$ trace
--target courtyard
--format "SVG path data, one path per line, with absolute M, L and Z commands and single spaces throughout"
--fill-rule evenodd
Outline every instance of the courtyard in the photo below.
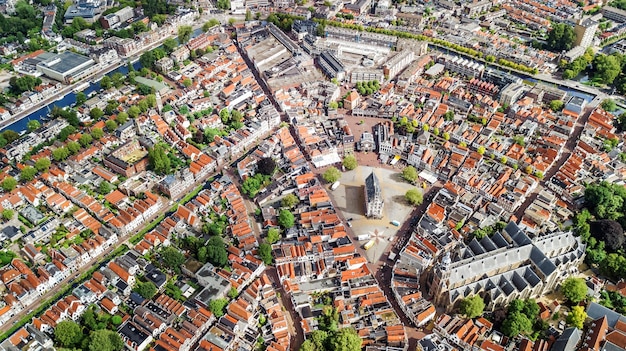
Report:
M 365 252 L 369 262 L 376 262 L 386 251 L 400 228 L 393 225 L 391 221 L 398 221 L 401 225 L 413 210 L 413 206 L 409 205 L 404 198 L 406 191 L 416 187 L 402 180 L 400 173 L 391 170 L 359 165 L 355 170 L 344 172 L 341 178 L 339 187 L 335 190 L 329 192 L 338 210 L 342 212 L 345 219 L 352 218 L 351 222 L 354 235 L 353 240 L 362 246 L 372 239 L 376 240 L 375 244 Z M 379 219 L 368 218 L 364 217 L 364 190 L 365 178 L 373 171 L 378 178 L 382 189 L 382 195 L 384 199 L 383 217 Z M 357 236 L 369 233 L 370 239 L 358 241 Z

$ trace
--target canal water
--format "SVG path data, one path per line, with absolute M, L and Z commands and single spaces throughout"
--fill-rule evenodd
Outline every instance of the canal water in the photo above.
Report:
M 53 107 L 57 106 L 62 108 L 70 106 L 76 102 L 76 95 L 74 92 L 70 92 L 61 99 L 53 102 L 39 109 L 27 116 L 1 129 L 0 132 L 7 130 L 12 130 L 20 133 L 27 130 L 27 123 L 31 120 L 37 120 L 43 123 L 42 118 L 46 117 Z M 96 82 L 91 82 L 89 87 L 82 91 L 87 95 L 93 92 L 100 90 L 100 84 L 99 80 Z M 128 73 L 128 69 L 127 65 L 124 65 L 106 75 L 110 76 L 117 72 L 121 73 L 125 75 Z M 194 38 L 203 33 L 202 28 L 196 28 L 189 37 Z M 134 69 L 138 71 L 142 68 L 140 62 L 136 61 L 133 65 Z M 178 38 L 174 39 L 178 42 Z
M 46 117 L 51 110 L 56 106 L 61 108 L 68 107 L 76 102 L 76 93 L 70 92 L 62 98 L 47 105 L 33 112 L 29 115 L 7 126 L 0 131 L 8 130 L 12 130 L 20 133 L 27 130 L 27 123 L 32 120 L 40 121 L 43 124 L 42 118 Z M 100 84 L 100 80 L 90 83 L 89 87 L 82 91 L 86 94 L 87 95 L 93 92 L 101 89 Z M 108 77 L 118 72 L 125 75 L 129 73 L 128 65 L 124 65 L 107 74 Z M 138 61 L 133 64 L 135 70 L 141 70 L 141 63 Z

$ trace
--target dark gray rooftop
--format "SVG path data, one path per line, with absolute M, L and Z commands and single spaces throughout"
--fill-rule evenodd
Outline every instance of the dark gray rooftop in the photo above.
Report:
M 63 74 L 69 72 L 79 66 L 83 65 L 92 59 L 88 57 L 84 56 L 68 51 L 59 54 L 54 56 L 40 63 L 41 65 L 45 66 L 50 69 Z

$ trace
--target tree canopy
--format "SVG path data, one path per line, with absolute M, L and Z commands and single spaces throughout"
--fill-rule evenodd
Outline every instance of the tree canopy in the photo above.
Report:
M 88 351 L 121 351 L 124 347 L 124 343 L 121 337 L 117 332 L 105 329 L 91 331 L 89 336 Z
M 27 128 L 29 131 L 33 131 L 38 129 L 41 125 L 41 123 L 37 120 L 29 120 L 27 124 Z
M 585 299 L 587 294 L 587 287 L 583 278 L 578 278 L 570 277 L 565 280 L 561 285 L 560 289 L 564 296 L 569 301 L 573 304 L 577 304 Z
M 215 299 L 210 301 L 209 304 L 209 309 L 213 314 L 216 318 L 222 317 L 224 314 L 226 307 L 228 304 L 228 300 L 223 298 L 219 298 L 221 299 Z
M 288 210 L 282 209 L 279 213 L 278 220 L 278 224 L 282 227 L 286 229 L 288 229 L 294 226 L 295 222 L 295 218 L 293 214 Z
M 225 244 L 220 236 L 214 235 L 208 241 L 206 246 L 207 258 L 208 262 L 218 267 L 225 267 L 228 263 L 228 254 L 226 249 Z
M 20 180 L 24 182 L 26 182 L 30 181 L 34 179 L 36 174 L 37 174 L 37 170 L 33 167 L 31 166 L 27 166 L 22 169 L 22 170 L 20 174 Z
M 552 30 L 548 34 L 546 45 L 547 49 L 556 52 L 566 51 L 572 48 L 572 46 L 576 37 L 573 27 L 568 24 L 564 23 L 557 23 L 552 26 Z
M 271 176 L 274 172 L 275 171 L 277 166 L 275 161 L 270 157 L 264 157 L 259 160 L 257 165 L 258 169 L 258 170 L 261 174 Z
M 418 173 L 415 167 L 411 166 L 406 166 L 402 171 L 402 176 L 406 181 L 410 183 L 414 183 L 418 178 Z
M 7 176 L 2 182 L 2 187 L 4 191 L 9 192 L 16 188 L 17 184 L 17 183 L 16 179 L 11 176 Z
M 569 313 L 566 318 L 566 320 L 567 324 L 582 330 L 584 326 L 584 323 L 587 317 L 587 314 L 584 307 L 582 306 L 574 306 Z
M 51 163 L 50 159 L 46 157 L 41 157 L 43 158 L 39 158 L 35 163 L 35 167 L 38 171 L 42 172 L 46 172 L 49 168 L 51 164 Z
M 423 195 L 422 191 L 416 188 L 412 188 L 414 189 L 409 189 L 405 194 L 405 198 L 409 204 L 416 206 L 422 204 L 423 200 Z
M 469 318 L 474 318 L 479 316 L 483 313 L 485 306 L 483 299 L 478 295 L 474 295 L 474 296 L 463 299 L 460 304 L 460 313 L 464 315 Z
M 265 264 L 268 265 L 272 263 L 273 259 L 271 245 L 265 242 L 264 242 L 259 245 L 259 255 Z
M 355 169 L 358 165 L 356 157 L 354 155 L 350 154 L 350 155 L 345 156 L 342 163 L 346 170 L 351 170 Z
M 180 274 L 180 266 L 185 262 L 185 258 L 181 252 L 172 246 L 169 246 L 161 250 L 160 255 L 161 258 L 166 267 L 175 272 Z
M 273 227 L 269 229 L 267 235 L 267 240 L 269 244 L 272 244 L 276 242 L 281 239 L 281 232 L 279 228 Z
M 531 299 L 522 300 L 518 299 L 514 299 L 507 307 L 507 316 L 503 322 L 501 330 L 506 336 L 513 337 L 522 334 L 530 335 L 533 331 L 533 326 L 538 316 L 540 309 L 535 300 Z
M 155 285 L 151 282 L 144 282 L 138 281 L 133 290 L 146 299 L 150 299 L 157 293 L 157 289 Z
M 333 183 L 337 181 L 341 178 L 341 173 L 338 169 L 334 167 L 331 167 L 325 171 L 322 175 L 322 177 L 325 181 L 329 183 Z
M 293 207 L 300 202 L 299 198 L 295 195 L 292 193 L 285 195 L 281 201 L 281 205 L 284 207 L 291 208 Z
M 82 329 L 76 322 L 69 320 L 58 323 L 54 331 L 54 338 L 57 343 L 61 346 L 66 348 L 70 348 L 75 346 L 79 344 L 83 337 Z
M 165 148 L 160 144 L 156 144 L 153 148 L 149 150 L 148 154 L 149 158 L 149 163 L 152 169 L 158 174 L 165 175 L 170 173 L 171 169 L 171 162 L 169 158 L 166 153 Z

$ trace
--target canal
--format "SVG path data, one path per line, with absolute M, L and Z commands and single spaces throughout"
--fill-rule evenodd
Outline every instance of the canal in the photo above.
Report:
M 47 105 L 35 111 L 29 115 L 7 126 L 0 131 L 8 130 L 12 130 L 20 133 L 27 130 L 27 123 L 32 120 L 37 120 L 43 123 L 42 118 L 46 117 L 53 107 L 60 107 L 62 108 L 70 106 L 76 102 L 76 93 L 70 92 L 62 98 Z M 87 95 L 95 91 L 100 90 L 100 80 L 91 83 L 83 92 Z M 108 77 L 116 73 L 128 74 L 129 70 L 127 65 L 124 65 L 106 74 Z M 141 70 L 141 63 L 138 61 L 133 64 L 135 70 Z

